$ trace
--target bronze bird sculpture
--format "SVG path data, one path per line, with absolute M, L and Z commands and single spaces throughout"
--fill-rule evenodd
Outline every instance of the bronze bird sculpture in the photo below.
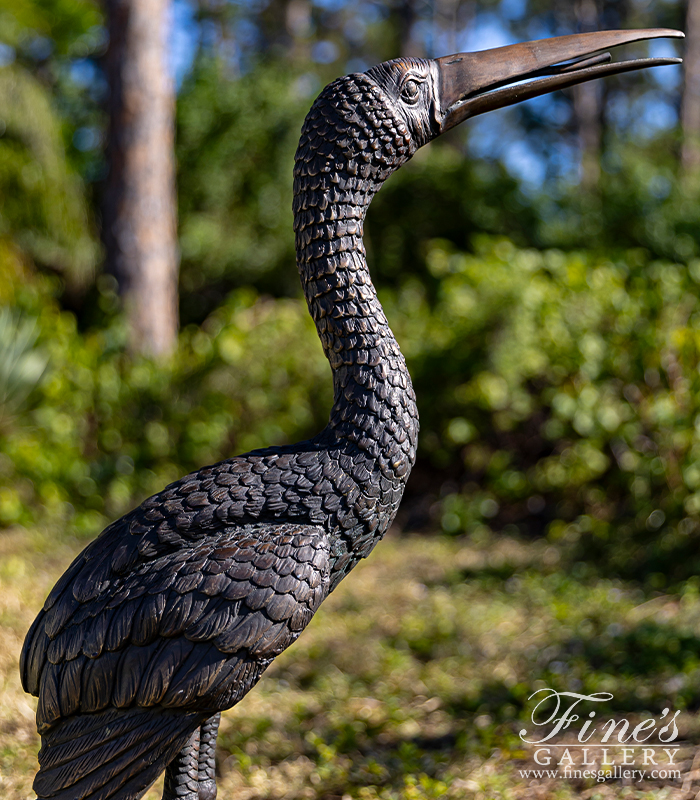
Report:
M 220 712 L 235 705 L 256 683 L 273 659 L 296 640 L 325 598 L 384 535 L 394 518 L 416 455 L 418 412 L 409 374 L 371 282 L 362 241 L 363 223 L 369 204 L 385 180 L 425 144 L 471 116 L 601 76 L 680 61 L 668 58 L 612 63 L 602 49 L 644 39 L 683 36 L 669 29 L 581 34 L 429 60 L 400 58 L 336 80 L 322 91 L 304 122 L 294 168 L 294 221 L 298 267 L 307 302 L 333 373 L 334 401 L 327 428 L 309 441 L 250 452 L 202 469 L 175 482 L 108 527 L 77 558 L 54 587 L 25 639 L 20 666 L 24 690 L 38 696 L 37 723 L 42 742 L 34 788 L 39 798 L 67 800 L 137 799 L 165 769 L 164 800 L 214 800 L 216 792 L 214 753 Z

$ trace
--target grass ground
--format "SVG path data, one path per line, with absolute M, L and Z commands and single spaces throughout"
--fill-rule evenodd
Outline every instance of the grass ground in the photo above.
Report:
M 695 744 L 700 742 L 700 725 L 691 711 L 700 705 L 700 595 L 692 582 L 680 596 L 649 596 L 622 582 L 596 577 L 582 565 L 563 565 L 561 552 L 544 544 L 495 539 L 476 546 L 461 539 L 390 536 L 327 601 L 297 644 L 277 659 L 257 688 L 223 718 L 218 750 L 219 789 L 221 800 L 424 800 L 440 798 L 661 798 L 690 800 L 700 793 L 700 759 L 695 758 Z M 535 747 L 523 743 L 517 733 L 529 725 L 527 738 L 538 737 L 530 718 L 533 692 L 544 687 L 586 693 L 610 691 L 615 697 L 601 718 L 629 719 L 633 725 L 668 708 L 683 710 L 677 721 L 681 746 L 675 758 L 681 778 L 641 781 L 526 776 L 524 770 L 544 768 L 535 762 Z M 24 634 L 48 591 L 81 545 L 76 541 L 58 545 L 47 533 L 14 531 L 0 536 L 0 797 L 10 800 L 30 799 L 38 742 L 34 727 L 34 699 L 22 694 L 16 661 Z M 605 757 L 601 747 L 591 747 L 587 757 L 599 767 Z M 157 785 L 145 796 L 149 800 L 160 797 Z M 622 757 L 619 747 L 608 752 L 619 763 Z

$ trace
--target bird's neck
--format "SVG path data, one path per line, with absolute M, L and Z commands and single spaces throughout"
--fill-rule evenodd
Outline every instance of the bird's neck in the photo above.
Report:
M 387 110 L 386 101 L 374 83 L 364 75 L 353 75 L 332 83 L 316 101 L 305 121 L 294 167 L 294 221 L 298 266 L 305 295 L 334 377 L 334 403 L 325 437 L 351 442 L 384 464 L 396 476 L 405 480 L 415 460 L 418 420 L 415 398 L 405 361 L 388 324 L 368 270 L 362 237 L 365 215 L 372 198 L 390 173 L 411 157 L 414 149 L 405 126 Z

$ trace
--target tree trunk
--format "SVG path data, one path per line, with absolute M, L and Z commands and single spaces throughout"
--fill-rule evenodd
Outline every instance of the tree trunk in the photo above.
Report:
M 687 177 L 696 176 L 700 170 L 700 0 L 688 0 L 685 34 L 686 34 L 684 61 L 685 75 L 681 115 L 683 141 L 681 152 L 682 174 Z
M 593 191 L 598 187 L 600 172 L 600 164 L 602 133 L 601 128 L 601 89 L 599 80 L 576 85 L 573 90 L 574 102 L 574 113 L 579 136 L 580 148 L 580 177 L 582 188 L 587 191 Z M 595 0 L 577 0 L 574 6 L 579 33 L 598 30 L 598 10 Z
M 107 71 L 110 90 L 110 128 L 108 148 L 109 169 L 104 208 L 103 235 L 107 252 L 107 268 L 117 278 L 129 322 L 131 350 L 155 356 L 164 356 L 171 352 L 176 344 L 178 324 L 178 274 L 179 260 L 177 244 L 174 151 L 174 85 L 167 62 L 167 31 L 170 0 L 107 0 L 110 40 L 107 56 Z
M 400 0 L 396 8 L 396 15 L 398 36 L 399 56 L 425 57 L 423 42 L 417 36 L 418 31 L 417 29 L 418 15 L 416 7 L 418 0 Z
M 291 40 L 288 57 L 294 64 L 305 65 L 310 61 L 311 39 L 313 28 L 311 0 L 291 0 L 286 5 L 285 16 L 286 29 Z

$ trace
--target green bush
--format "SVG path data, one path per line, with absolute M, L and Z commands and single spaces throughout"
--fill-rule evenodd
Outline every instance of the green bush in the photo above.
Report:
M 426 260 L 435 286 L 429 290 L 413 276 L 380 294 L 414 376 L 422 417 L 419 462 L 408 494 L 443 496 L 432 506 L 443 531 L 485 538 L 493 531 L 545 536 L 572 545 L 575 558 L 596 559 L 600 566 L 627 577 L 645 577 L 656 586 L 682 579 L 697 568 L 697 540 L 700 532 L 700 390 L 697 364 L 700 344 L 699 260 L 686 265 L 653 260 L 642 250 L 629 250 L 613 261 L 590 254 L 517 249 L 507 240 L 476 239 L 474 256 L 458 252 L 442 241 L 431 242 Z M 124 333 L 117 320 L 88 334 L 78 333 L 74 317 L 51 301 L 51 283 L 24 282 L 14 301 L 39 323 L 38 348 L 50 357 L 48 374 L 29 399 L 30 405 L 4 425 L 0 447 L 0 521 L 28 522 L 45 512 L 76 517 L 76 526 L 93 534 L 102 522 L 191 469 L 252 448 L 310 436 L 324 425 L 331 402 L 331 380 L 303 300 L 262 298 L 250 290 L 236 290 L 201 326 L 184 329 L 176 356 L 166 366 L 129 358 L 123 351 Z M 101 279 L 99 303 L 108 317 L 117 303 L 111 280 Z
M 627 575 L 655 573 L 654 581 L 679 578 L 698 568 L 696 559 L 700 492 L 700 384 L 697 365 L 700 343 L 699 260 L 686 265 L 651 260 L 644 250 L 629 250 L 613 261 L 585 253 L 519 250 L 506 241 L 480 240 L 472 257 L 452 250 L 445 242 L 433 242 L 428 257 L 429 270 L 440 282 L 436 304 L 430 305 L 423 285 L 410 280 L 399 292 L 384 294 L 384 302 L 412 368 L 422 410 L 422 454 L 438 466 L 456 469 L 462 490 L 440 504 L 442 527 L 449 532 L 484 532 L 491 528 L 540 533 L 577 543 L 577 552 Z
M 21 319 L 8 308 L 0 307 L 0 414 L 9 413 L 19 407 L 39 382 L 46 368 L 47 358 L 35 347 L 38 334 L 36 320 Z
M 0 107 L 4 110 L 0 122 L 0 235 L 10 237 L 37 263 L 63 273 L 73 286 L 84 285 L 92 278 L 99 249 L 93 237 L 83 184 L 67 162 L 61 130 L 61 121 L 52 105 L 51 97 L 44 86 L 27 71 L 15 65 L 0 66 Z
M 292 165 L 302 122 L 312 98 L 300 97 L 288 67 L 258 67 L 247 80 L 227 80 L 225 68 L 218 60 L 199 58 L 180 95 L 177 108 L 177 145 L 179 216 L 179 235 L 181 251 L 181 311 L 184 320 L 199 322 L 220 303 L 222 293 L 248 283 L 274 295 L 299 294 L 299 286 L 293 266 L 295 261 L 292 225 Z
M 49 358 L 48 373 L 30 397 L 28 407 L 4 423 L 0 431 L 0 524 L 29 523 L 48 515 L 52 519 L 68 519 L 77 530 L 93 536 L 107 519 L 124 514 L 132 505 L 187 472 L 239 452 L 269 444 L 293 441 L 322 428 L 331 402 L 329 372 L 305 308 L 299 301 L 263 299 L 251 291 L 242 290 L 232 293 L 201 329 L 193 326 L 182 331 L 177 352 L 166 366 L 144 359 L 132 360 L 124 351 L 125 333 L 117 319 L 104 329 L 85 334 L 78 332 L 73 314 L 63 312 L 46 296 L 36 304 L 41 292 L 25 297 L 26 313 L 35 315 L 40 332 L 37 344 Z M 100 300 L 107 308 L 117 304 L 111 281 L 102 279 Z

